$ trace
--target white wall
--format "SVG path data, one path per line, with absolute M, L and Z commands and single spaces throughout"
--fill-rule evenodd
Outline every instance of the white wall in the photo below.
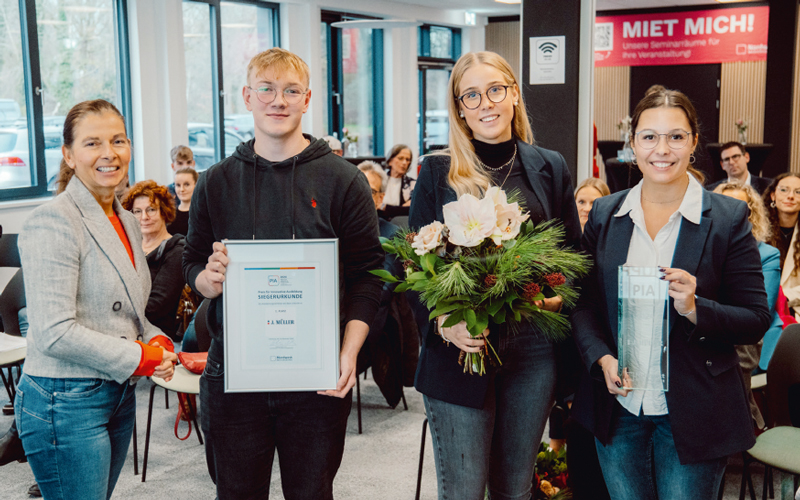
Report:
M 131 63 L 133 159 L 136 179 L 153 179 L 161 183 L 171 182 L 169 151 L 174 145 L 188 142 L 187 121 L 186 83 L 182 26 L 182 0 L 128 0 L 129 36 Z M 478 15 L 476 27 L 464 26 L 464 9 L 440 9 L 381 0 L 300 0 L 280 4 L 281 46 L 300 55 L 311 67 L 312 104 L 303 120 L 304 131 L 321 136 L 325 131 L 320 101 L 323 82 L 320 62 L 325 55 L 320 36 L 320 11 L 327 10 L 364 14 L 389 19 L 412 19 L 420 22 L 462 28 L 462 52 L 483 50 L 485 17 Z M 418 109 L 417 28 L 396 28 L 384 31 L 384 143 L 387 149 L 396 143 L 405 142 L 418 155 L 417 113 Z M 24 220 L 34 208 L 50 198 L 44 198 L 33 201 L 0 203 L 0 222 L 5 232 L 18 232 Z M 0 286 L 6 282 L 0 272 Z

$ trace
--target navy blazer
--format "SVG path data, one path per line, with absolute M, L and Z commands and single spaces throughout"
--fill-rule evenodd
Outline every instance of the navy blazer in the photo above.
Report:
M 749 407 L 735 345 L 758 343 L 771 323 L 759 252 L 748 221 L 748 207 L 743 201 L 704 191 L 701 222 L 698 226 L 683 218 L 671 267 L 683 269 L 697 278 L 696 296 L 697 325 L 678 315 L 669 299 L 669 389 L 666 396 L 673 436 L 681 464 L 717 458 L 748 449 L 755 443 Z M 571 316 L 574 337 L 586 368 L 575 399 L 572 415 L 602 442 L 607 443 L 614 412 L 624 411 L 607 389 L 597 360 L 608 353 L 617 357 L 618 311 L 618 266 L 625 264 L 634 224 L 629 216 L 615 217 L 628 194 L 628 190 L 595 200 L 584 230 L 582 247 L 594 260 L 593 269 L 583 283 L 581 297 Z
M 494 375 L 494 370 L 489 368 L 485 376 L 464 374 L 463 369 L 458 363 L 460 349 L 453 345 L 446 345 L 434 332 L 430 322 L 420 331 L 423 345 L 415 379 L 415 386 L 418 391 L 431 397 L 450 403 L 476 408 L 483 408 L 488 385 Z M 580 237 L 580 224 L 573 194 L 573 186 L 570 173 L 563 157 L 560 153 L 542 148 L 517 140 L 518 157 L 534 193 L 544 210 L 546 219 L 560 218 L 566 230 L 565 244 L 576 247 Z M 409 220 L 409 227 L 418 229 L 436 220 L 444 222 L 442 206 L 457 199 L 456 193 L 446 181 L 451 159 L 445 155 L 432 155 L 425 158 L 412 197 Z M 423 306 L 416 305 L 415 315 L 424 315 L 426 323 L 428 312 Z

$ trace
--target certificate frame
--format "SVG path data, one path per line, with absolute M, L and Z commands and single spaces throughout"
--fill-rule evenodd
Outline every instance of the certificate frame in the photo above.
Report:
M 229 261 L 223 286 L 225 392 L 257 392 L 312 391 L 335 389 L 339 378 L 340 327 L 338 238 L 294 240 L 225 240 Z

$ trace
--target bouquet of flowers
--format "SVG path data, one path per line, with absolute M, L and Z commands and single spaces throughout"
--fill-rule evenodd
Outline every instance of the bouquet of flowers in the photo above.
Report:
M 735 121 L 735 124 L 737 128 L 737 130 L 740 134 L 746 131 L 749 125 L 747 120 L 745 119 L 739 119 Z
M 395 292 L 410 290 L 421 292 L 420 299 L 431 310 L 429 319 L 449 314 L 441 327 L 451 327 L 464 320 L 472 337 L 486 339 L 484 350 L 478 353 L 461 353 L 459 361 L 467 373 L 485 374 L 485 358 L 500 364 L 497 354 L 483 333 L 490 323 L 498 324 L 508 323 L 512 331 L 523 322 L 528 322 L 555 341 L 564 338 L 569 330 L 569 323 L 565 315 L 540 308 L 541 301 L 548 297 L 561 296 L 564 306 L 572 307 L 578 298 L 578 290 L 568 283 L 586 274 L 589 264 L 584 255 L 562 247 L 565 232 L 559 223 L 546 222 L 533 226 L 517 201 L 510 202 L 505 192 L 492 186 L 481 200 L 467 193 L 443 207 L 444 223 L 435 221 L 416 232 L 404 232 L 390 239 L 380 239 L 385 252 L 396 255 L 403 262 L 404 276 L 397 277 L 384 270 L 371 271 L 387 282 L 398 283 Z
M 539 500 L 567 500 L 573 496 L 567 487 L 567 481 L 568 475 L 566 459 L 566 448 L 563 447 L 557 452 L 551 449 L 549 445 L 543 442 L 540 447 L 537 457 L 534 477 L 535 485 L 533 498 Z

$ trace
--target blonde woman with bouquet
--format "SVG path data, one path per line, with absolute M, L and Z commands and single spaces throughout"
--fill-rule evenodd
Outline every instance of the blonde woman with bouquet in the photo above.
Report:
M 540 439 L 553 402 L 556 380 L 556 353 L 548 335 L 523 322 L 510 332 L 505 324 L 488 328 L 484 333 L 503 365 L 488 366 L 485 375 L 469 374 L 459 363 L 460 353 L 478 353 L 485 348 L 486 340 L 472 337 L 463 321 L 451 327 L 440 327 L 448 316 L 442 315 L 430 323 L 427 333 L 423 332 L 423 345 L 415 381 L 416 389 L 423 393 L 433 441 L 440 499 L 483 500 L 487 484 L 492 499 L 530 499 L 533 470 Z M 580 237 L 581 228 L 572 193 L 573 185 L 565 161 L 559 153 L 532 145 L 533 137 L 519 86 L 511 68 L 501 56 L 488 52 L 467 53 L 455 64 L 449 83 L 449 149 L 424 159 L 412 199 L 409 222 L 412 228 L 419 229 L 435 221 L 445 222 L 444 206 L 466 194 L 481 198 L 494 185 L 507 193 L 516 192 L 534 224 L 560 217 L 565 227 L 565 244 L 576 245 Z M 563 302 L 558 295 L 538 302 L 540 308 L 552 311 L 559 311 Z

